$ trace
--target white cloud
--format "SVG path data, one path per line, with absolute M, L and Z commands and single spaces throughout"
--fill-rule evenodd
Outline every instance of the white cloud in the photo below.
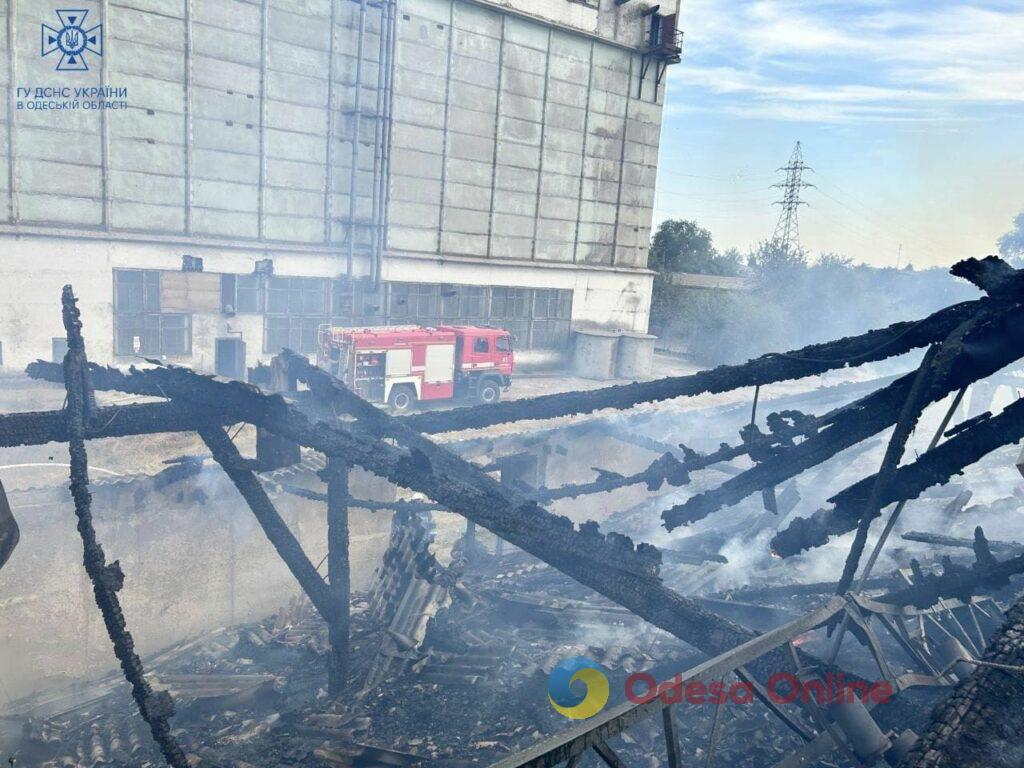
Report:
M 683 63 L 671 70 L 674 87 L 704 90 L 725 102 L 722 108 L 735 113 L 790 120 L 854 121 L 861 120 L 930 120 L 963 119 L 962 110 L 976 105 L 1024 104 L 1024 8 L 1020 4 L 986 7 L 964 3 L 923 4 L 911 10 L 892 11 L 892 3 L 864 1 L 847 3 L 824 0 L 760 0 L 738 3 L 721 0 L 690 0 L 683 5 L 682 26 L 687 32 Z

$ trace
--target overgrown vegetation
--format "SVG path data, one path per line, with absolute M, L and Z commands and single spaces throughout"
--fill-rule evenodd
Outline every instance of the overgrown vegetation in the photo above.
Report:
M 649 264 L 656 272 L 651 327 L 670 347 L 682 349 L 701 363 L 710 364 L 739 361 L 773 350 L 787 349 L 884 326 L 900 320 L 921 317 L 951 303 L 976 296 L 976 290 L 949 275 L 946 269 L 880 268 L 856 263 L 841 254 L 823 253 L 813 257 L 803 251 L 783 248 L 773 242 L 762 242 L 744 256 L 733 250 L 722 253 L 715 249 L 710 233 L 693 221 L 670 220 L 663 223 L 653 239 Z M 693 289 L 672 284 L 670 274 L 680 272 L 746 277 L 746 290 Z

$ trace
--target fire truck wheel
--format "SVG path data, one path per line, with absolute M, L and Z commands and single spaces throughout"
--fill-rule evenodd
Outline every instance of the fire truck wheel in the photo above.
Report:
M 500 386 L 498 382 L 492 379 L 488 379 L 481 382 L 478 392 L 478 396 L 480 403 L 489 404 L 498 402 L 500 398 Z
M 388 400 L 388 404 L 395 412 L 404 413 L 411 410 L 416 401 L 415 391 L 412 386 L 404 385 L 394 386 L 391 392 Z

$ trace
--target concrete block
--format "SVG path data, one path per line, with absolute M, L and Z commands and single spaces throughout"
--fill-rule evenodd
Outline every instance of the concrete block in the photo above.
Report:
M 489 191 L 492 183 L 493 175 L 493 166 L 488 162 L 480 162 L 455 158 L 448 158 L 446 165 L 447 172 L 446 177 L 449 181 L 465 183 L 485 188 Z
M 116 199 L 165 206 L 183 206 L 186 198 L 185 182 L 183 177 L 166 176 L 134 171 L 110 171 L 108 176 L 109 192 L 112 199 Z
M 548 82 L 547 99 L 549 104 L 558 104 L 585 109 L 588 102 L 586 80 L 582 80 L 582 84 L 565 82 L 551 78 Z
M 265 126 L 324 138 L 327 132 L 327 110 L 325 106 L 320 107 L 302 106 L 283 102 L 267 98 L 265 108 Z
M 437 230 L 423 229 L 391 225 L 388 229 L 387 238 L 388 247 L 398 250 L 433 253 L 438 251 L 438 235 Z
M 200 179 L 222 180 L 228 182 L 237 182 L 252 185 L 258 183 L 260 167 L 259 158 L 254 155 L 244 155 L 236 153 L 213 150 L 193 148 L 191 156 L 192 174 L 193 180 Z
M 294 103 L 321 106 L 326 104 L 328 96 L 328 81 L 316 74 L 305 75 L 269 70 L 266 73 L 265 85 L 266 97 Z M 258 98 L 258 88 L 256 92 Z
M 267 11 L 267 30 L 269 39 L 285 42 L 298 46 L 328 51 L 330 46 L 331 30 L 326 17 L 315 18 L 271 7 Z
M 326 159 L 326 144 L 323 136 L 312 136 L 286 131 L 264 128 L 264 154 L 268 157 L 324 163 Z
M 183 84 L 159 81 L 132 75 L 120 75 L 117 81 L 118 87 L 128 87 L 130 109 L 146 110 L 147 109 L 179 115 L 183 115 L 185 107 L 185 93 Z
M 234 94 L 229 94 L 219 89 L 215 90 L 200 86 L 194 86 L 191 91 L 191 113 L 193 118 L 205 118 L 217 121 L 227 121 L 243 124 L 248 123 L 256 125 L 260 119 L 258 100 L 240 93 Z
M 499 117 L 498 136 L 500 141 L 510 141 L 539 147 L 541 138 L 541 123 L 522 120 L 504 114 Z
M 401 184 L 392 186 L 390 201 L 398 201 L 436 205 L 440 199 L 441 187 L 440 179 L 405 178 Z
M 545 176 L 549 173 L 554 173 L 564 176 L 568 176 L 578 180 L 581 170 L 583 160 L 580 151 L 582 147 L 577 148 L 576 152 L 549 149 L 547 143 L 545 143 L 543 158 Z M 578 191 L 578 181 L 577 182 L 577 193 Z
M 437 154 L 420 152 L 410 149 L 398 147 L 392 149 L 391 158 L 391 175 L 395 181 L 403 177 L 413 177 L 433 179 L 440 179 L 442 160 L 441 156 Z
M 442 227 L 446 232 L 456 232 L 464 234 L 487 235 L 490 223 L 490 212 L 450 207 L 445 205 Z
M 534 218 L 537 208 L 537 198 L 535 193 L 515 192 L 504 190 L 499 190 L 495 192 L 494 205 L 495 214 L 505 213 Z
M 103 209 L 101 201 L 97 199 L 21 192 L 16 192 L 16 204 L 20 221 L 27 223 L 52 223 L 83 226 L 98 226 L 102 223 Z
M 182 78 L 184 70 L 184 49 L 168 49 L 139 44 L 129 39 L 111 40 L 108 50 L 116 46 L 117 55 L 109 55 L 109 78 L 112 85 L 116 83 L 119 74 L 134 74 L 159 80 L 174 82 Z M 95 83 L 77 83 L 81 85 L 99 84 Z
M 501 46 L 499 38 L 483 35 L 478 32 L 455 28 L 452 32 L 453 50 L 455 54 L 483 62 L 497 63 Z
M 607 159 L 587 157 L 584 160 L 584 177 L 586 181 L 594 180 L 600 182 L 607 182 L 609 186 L 613 188 L 616 197 L 618 193 L 618 185 L 620 165 L 613 159 Z M 595 194 L 592 199 L 607 199 L 608 190 L 594 190 Z M 584 191 L 590 188 L 584 183 Z M 600 195 L 595 193 L 601 191 Z
M 614 377 L 619 333 L 607 331 L 586 329 L 573 332 L 573 349 L 572 364 L 574 374 L 580 377 L 599 380 L 607 380 Z
M 502 35 L 503 15 L 499 12 L 466 2 L 453 2 L 453 23 L 457 28 L 493 38 L 498 38 Z
M 265 214 L 263 222 L 263 234 L 266 239 L 290 242 L 301 242 L 314 243 L 323 242 L 325 231 L 322 217 L 318 218 L 305 218 Z
M 547 69 L 547 59 L 546 46 L 540 49 L 523 46 L 506 39 L 502 52 L 502 65 L 524 72 L 545 76 Z
M 576 221 L 572 219 L 555 219 L 542 216 L 537 223 L 537 238 L 550 241 L 564 243 L 571 243 L 575 241 L 576 227 Z
M 475 235 L 445 231 L 441 233 L 441 252 L 445 253 L 486 257 L 487 251 L 488 239 L 486 235 Z
M 318 192 L 265 186 L 263 192 L 263 211 L 271 214 L 305 217 L 323 217 L 324 201 L 323 192 Z
M 571 262 L 573 259 L 574 246 L 572 242 L 542 240 L 539 237 L 535 245 L 534 258 L 540 261 Z
M 611 246 L 614 242 L 615 233 L 614 232 L 615 228 L 613 224 L 602 224 L 587 222 L 581 220 L 578 227 L 578 238 L 580 243 L 597 244 Z
M 540 50 L 547 50 L 549 31 L 550 27 L 514 16 L 507 16 L 505 20 L 505 41 Z
M 519 216 L 512 214 L 494 213 L 492 217 L 492 232 L 496 235 L 519 236 L 527 235 L 532 237 L 533 225 L 533 216 Z
M 447 153 L 449 157 L 476 160 L 483 162 L 490 162 L 493 157 L 494 147 L 494 139 L 487 135 L 473 135 L 462 133 L 450 132 L 448 138 Z
M 574 200 L 579 199 L 580 183 L 579 175 L 568 175 L 549 171 L 547 163 L 545 163 L 545 171 L 542 175 L 541 182 L 541 194 L 545 196 L 556 196 Z
M 540 123 L 544 114 L 544 103 L 539 93 L 532 96 L 525 96 L 509 93 L 503 93 L 501 97 L 501 110 L 502 114 L 534 123 Z
M 398 14 L 405 14 L 418 17 L 424 20 L 431 20 L 447 24 L 451 14 L 451 0 L 399 0 L 397 7 Z
M 422 45 L 411 40 L 399 40 L 394 47 L 394 54 L 397 65 L 411 71 L 435 76 L 443 82 L 444 74 L 447 70 L 447 45 L 440 47 L 432 45 Z
M 579 217 L 582 222 L 607 224 L 614 225 L 616 220 L 616 214 L 617 206 L 612 203 L 604 203 L 586 200 L 581 202 L 579 210 Z
M 177 18 L 127 7 L 111 4 L 108 9 L 105 28 L 112 37 L 130 40 L 137 43 L 169 50 L 184 50 L 184 24 L 180 10 Z
M 58 131 L 40 127 L 27 126 L 19 122 L 17 132 L 18 160 L 27 161 L 38 159 L 60 160 L 70 163 L 99 166 L 102 161 L 101 141 L 98 135 L 74 135 L 64 131 Z
M 198 24 L 212 25 L 224 30 L 231 30 L 259 36 L 261 29 L 261 16 L 259 8 L 250 3 L 233 0 L 192 0 L 191 18 L 194 27 Z
M 588 178 L 584 178 L 582 184 L 582 191 L 581 196 L 584 201 L 589 200 L 615 204 L 618 198 L 618 185 L 616 182 L 604 181 Z
M 392 147 L 403 147 L 436 154 L 441 154 L 444 146 L 444 132 L 439 128 L 431 128 L 400 122 L 394 122 L 392 128 Z
M 573 58 L 589 64 L 593 44 L 592 40 L 557 29 L 552 29 L 550 43 L 550 50 L 552 54 L 565 58 Z
M 265 183 L 271 186 L 285 187 L 315 192 L 322 194 L 326 184 L 326 168 L 324 164 L 267 157 L 265 161 Z
M 598 89 L 594 89 L 590 95 L 590 101 L 589 108 L 592 113 L 599 113 L 612 116 L 622 121 L 626 113 L 627 105 L 627 100 L 626 96 L 612 93 Z
M 475 84 L 493 91 L 497 88 L 499 73 L 499 67 L 497 63 L 486 62 L 459 55 L 453 55 L 452 62 L 451 75 L 453 80 Z
M 557 129 L 566 131 L 573 135 L 578 135 L 582 133 L 585 127 L 586 113 L 584 109 L 548 102 L 545 111 L 545 127 Z
M 315 72 L 326 74 L 328 70 L 329 56 L 326 51 L 317 51 L 268 38 L 266 46 L 267 69 L 296 74 L 307 74 Z
M 226 93 L 230 91 L 239 96 L 254 101 L 258 100 L 260 84 L 260 71 L 259 66 L 240 64 L 193 52 L 191 58 L 193 92 L 202 87 Z
M 394 82 L 394 91 L 396 100 L 405 96 L 411 96 L 415 98 L 433 102 L 444 103 L 446 96 L 446 84 L 444 76 L 446 69 L 443 65 L 438 69 L 421 69 L 405 64 L 395 67 Z
M 628 73 L 630 66 L 630 53 L 624 50 L 602 43 L 595 43 L 593 49 L 593 60 L 594 66 L 603 68 L 620 73 Z
M 453 104 L 449 105 L 447 118 L 449 130 L 466 134 L 473 134 L 493 138 L 496 128 L 495 102 L 493 101 L 488 105 L 490 109 L 486 111 L 480 111 L 476 109 L 469 109 Z
M 586 243 L 581 240 L 577 245 L 575 261 L 579 262 L 597 265 L 607 265 L 612 263 L 613 253 L 613 249 L 611 245 L 591 243 Z
M 197 207 L 253 213 L 258 211 L 259 200 L 258 189 L 254 184 L 250 184 L 209 179 L 200 179 L 192 178 L 191 205 Z
M 496 189 L 523 192 L 536 195 L 538 181 L 538 172 L 535 167 L 526 168 L 516 167 L 500 164 L 495 168 L 494 177 L 494 184 Z
M 589 78 L 589 57 L 570 58 L 552 53 L 548 65 L 548 76 L 567 83 L 581 84 L 584 88 Z
M 478 211 L 490 211 L 491 190 L 489 186 L 485 187 L 471 184 L 452 183 L 450 173 L 446 182 L 444 199 L 446 211 L 450 208 L 460 208 Z
M 475 83 L 465 83 L 452 80 L 449 86 L 449 99 L 451 104 L 466 107 L 490 115 L 490 125 L 493 130 L 493 117 L 497 96 L 496 91 L 492 88 L 488 88 Z
M 503 92 L 534 97 L 544 92 L 544 76 L 532 74 L 507 67 L 502 67 L 501 86 Z
M 103 193 L 102 175 L 98 168 L 91 168 L 48 160 L 35 160 L 19 163 L 17 170 L 17 189 L 26 192 L 83 197 L 101 198 Z M 5 178 L 7 164 L 3 163 Z
M 138 170 L 171 175 L 180 175 L 184 173 L 184 153 L 182 147 L 164 144 L 152 144 L 142 140 L 125 139 L 110 141 L 109 165 L 111 169 Z
M 392 199 L 389 205 L 389 219 L 395 226 L 411 226 L 426 229 L 437 229 L 440 218 L 440 206 L 435 204 L 411 203 Z
M 496 235 L 491 237 L 490 245 L 491 247 L 490 254 L 492 258 L 503 258 L 526 259 L 532 258 L 533 247 L 532 240 L 528 238 L 512 237 Z
M 406 95 L 400 98 L 396 97 L 393 104 L 392 113 L 392 120 L 399 122 L 404 122 L 437 127 L 440 128 L 444 126 L 445 116 L 445 105 L 441 103 L 429 102 Z
M 185 122 L 182 116 L 163 113 L 150 114 L 142 110 L 127 110 L 118 116 L 118 120 L 108 120 L 108 135 L 113 139 L 135 138 L 155 141 L 161 143 L 184 145 L 185 139 Z
M 179 205 L 154 205 L 126 200 L 111 199 L 110 208 L 110 228 L 120 230 L 176 232 L 184 232 L 184 209 Z
M 193 233 L 225 237 L 254 238 L 258 237 L 258 220 L 256 214 L 218 210 L 211 210 L 201 207 L 193 206 L 191 210 L 191 226 Z
M 193 146 L 200 148 L 239 152 L 251 154 L 257 154 L 259 150 L 258 125 L 250 128 L 238 123 L 228 127 L 223 121 L 195 118 L 192 123 Z
M 498 164 L 528 169 L 532 169 L 537 167 L 540 155 L 539 146 L 532 146 L 504 141 L 499 141 L 498 148 Z
M 193 24 L 190 49 L 193 53 L 248 65 L 260 66 L 261 43 L 259 34 L 248 34 L 200 24 Z

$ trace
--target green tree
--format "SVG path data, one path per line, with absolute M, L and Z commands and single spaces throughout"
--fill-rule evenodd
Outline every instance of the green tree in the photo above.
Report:
M 693 221 L 677 219 L 670 219 L 662 222 L 653 238 L 649 254 L 648 264 L 651 269 L 662 273 L 671 272 L 686 272 L 719 275 L 734 275 L 738 273 L 741 261 L 738 252 L 731 251 L 721 255 L 714 247 L 711 233 Z

